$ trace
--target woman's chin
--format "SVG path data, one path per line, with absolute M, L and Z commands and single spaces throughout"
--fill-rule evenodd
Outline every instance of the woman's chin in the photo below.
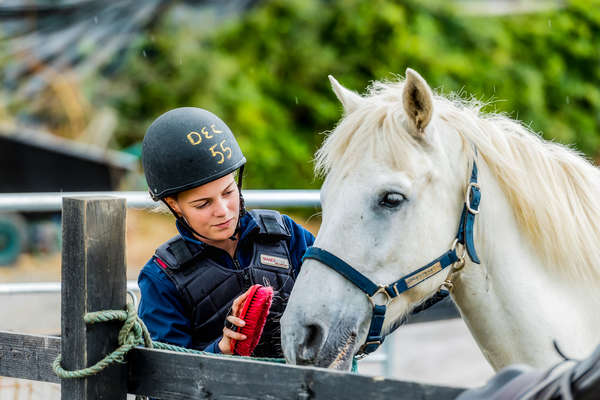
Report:
M 214 236 L 214 240 L 217 241 L 223 241 L 229 239 L 233 236 L 233 232 L 229 233 L 231 234 L 227 234 L 219 233 L 219 234 Z
M 235 227 L 234 227 L 230 229 L 225 229 L 213 231 L 213 232 L 210 238 L 216 241 L 221 241 L 226 240 L 230 238 L 234 235 L 235 231 Z

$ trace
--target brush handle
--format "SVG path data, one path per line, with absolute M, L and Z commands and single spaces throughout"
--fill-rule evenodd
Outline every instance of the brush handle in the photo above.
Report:
M 233 331 L 237 332 L 238 328 L 238 327 L 228 320 L 226 318 L 225 321 L 224 326 L 229 329 Z

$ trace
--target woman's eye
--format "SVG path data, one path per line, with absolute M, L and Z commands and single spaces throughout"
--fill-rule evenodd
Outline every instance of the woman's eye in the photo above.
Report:
M 406 200 L 405 196 L 399 193 L 393 192 L 389 192 L 384 194 L 381 198 L 379 202 L 379 205 L 387 208 L 393 208 L 397 207 L 403 202 Z
M 197 209 L 201 209 L 205 207 L 208 203 L 204 202 L 206 203 L 199 204 L 194 207 Z

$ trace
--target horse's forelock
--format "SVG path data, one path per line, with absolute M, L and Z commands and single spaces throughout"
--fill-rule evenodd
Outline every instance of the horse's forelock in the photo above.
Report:
M 408 168 L 409 152 L 414 152 L 419 143 L 413 136 L 408 133 L 404 125 L 405 117 L 402 110 L 401 99 L 396 91 L 400 90 L 402 86 L 395 83 L 388 85 L 377 81 L 372 86 L 360 107 L 342 118 L 334 130 L 327 135 L 323 144 L 316 154 L 315 171 L 317 175 L 324 176 L 334 169 L 342 175 L 346 175 L 346 171 L 366 156 L 376 159 L 389 165 L 395 169 Z

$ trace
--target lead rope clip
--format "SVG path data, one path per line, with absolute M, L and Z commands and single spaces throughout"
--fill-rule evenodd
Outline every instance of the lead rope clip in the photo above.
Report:
M 452 292 L 454 287 L 454 285 L 450 279 L 449 277 L 448 279 L 444 280 L 444 281 L 440 286 L 440 290 L 444 289 L 450 292 Z

